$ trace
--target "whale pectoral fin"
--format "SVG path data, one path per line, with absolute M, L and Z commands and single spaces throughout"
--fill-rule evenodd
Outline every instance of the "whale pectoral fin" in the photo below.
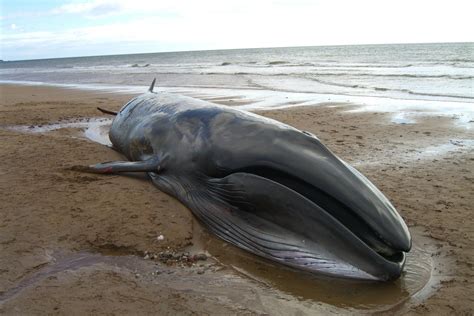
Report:
M 105 114 L 114 115 L 116 116 L 118 113 L 114 111 L 109 110 L 100 108 L 101 107 L 97 107 L 97 109 L 101 112 Z
M 108 174 L 126 172 L 155 172 L 159 171 L 160 167 L 160 160 L 157 158 L 152 158 L 147 160 L 141 161 L 116 161 L 100 163 L 86 167 L 81 171 L 86 171 L 94 173 L 99 173 Z

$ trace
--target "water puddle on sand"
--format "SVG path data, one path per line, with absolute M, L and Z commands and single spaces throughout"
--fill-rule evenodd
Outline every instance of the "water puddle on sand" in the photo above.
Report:
M 292 313 L 296 310 L 307 312 L 369 312 L 394 311 L 402 308 L 408 302 L 415 301 L 417 296 L 422 295 L 421 300 L 429 296 L 438 286 L 441 278 L 436 274 L 436 264 L 431 257 L 433 241 L 422 236 L 422 230 L 411 229 L 414 242 L 412 250 L 408 255 L 404 274 L 398 281 L 384 283 L 355 281 L 347 279 L 328 278 L 298 271 L 262 259 L 230 245 L 207 233 L 199 224 L 195 221 L 193 244 L 188 250 L 191 254 L 206 252 L 213 256 L 204 263 L 209 267 L 222 267 L 202 274 L 197 272 L 200 267 L 186 267 L 168 266 L 153 260 L 146 260 L 139 256 L 129 255 L 106 251 L 102 253 L 80 252 L 75 253 L 58 251 L 49 255 L 49 263 L 26 276 L 15 286 L 0 294 L 0 305 L 14 299 L 26 290 L 40 286 L 42 281 L 54 275 L 84 269 L 105 270 L 110 269 L 130 275 L 140 276 L 133 281 L 154 286 L 165 284 L 165 288 L 211 297 L 216 296 L 236 298 L 235 304 L 243 304 L 255 310 L 262 309 L 261 303 L 252 303 L 255 296 L 271 305 L 264 304 L 265 312 L 282 314 Z
M 41 125 L 21 125 L 5 126 L 4 129 L 26 133 L 46 133 L 56 131 L 62 129 L 77 129 L 83 131 L 76 136 L 80 138 L 85 138 L 101 144 L 110 146 L 111 144 L 108 134 L 112 120 L 104 118 L 81 118 L 69 121 L 61 121 L 59 122 Z
M 77 269 L 94 265 L 100 263 L 120 264 L 123 262 L 127 262 L 133 256 L 103 256 L 99 254 L 95 254 L 86 252 L 73 253 L 75 254 L 58 253 L 48 256 L 49 263 L 43 266 L 35 272 L 25 277 L 15 286 L 7 290 L 0 294 L 0 304 L 8 301 L 26 289 L 36 285 L 43 280 L 50 276 L 66 271 L 73 271 Z
M 378 311 L 383 311 L 396 308 L 420 293 L 426 298 L 437 288 L 440 278 L 435 271 L 435 263 L 432 258 L 434 251 L 434 243 L 429 237 L 424 237 L 421 229 L 410 229 L 414 243 L 411 250 L 407 255 L 407 259 L 403 274 L 398 280 L 391 282 L 378 282 L 360 281 L 347 279 L 326 277 L 299 271 L 260 258 L 222 241 L 206 232 L 203 228 L 197 228 L 193 239 L 194 245 L 190 248 L 190 252 L 207 251 L 222 264 L 231 267 L 237 272 L 266 286 L 277 289 L 289 295 L 295 300 L 315 304 L 321 302 L 338 308 L 364 310 L 373 312 Z M 201 227 L 197 223 L 194 227 Z

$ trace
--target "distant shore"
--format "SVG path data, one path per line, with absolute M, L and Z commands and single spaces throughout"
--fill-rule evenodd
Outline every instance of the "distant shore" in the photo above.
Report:
M 185 207 L 156 188 L 144 177 L 102 176 L 78 173 L 70 167 L 117 159 L 121 156 L 107 147 L 86 139 L 82 129 L 66 128 L 44 133 L 31 133 L 12 130 L 12 126 L 34 126 L 99 117 L 96 106 L 117 110 L 134 95 L 52 87 L 0 84 L 1 191 L 0 202 L 0 313 L 11 314 L 62 313 L 147 313 L 276 314 L 391 311 L 397 313 L 422 314 L 473 314 L 474 278 L 472 264 L 474 260 L 474 223 L 472 218 L 474 174 L 473 128 L 459 126 L 455 118 L 443 115 L 421 116 L 412 124 L 393 122 L 391 114 L 374 112 L 346 112 L 358 108 L 353 105 L 334 103 L 257 112 L 315 134 L 335 153 L 365 174 L 388 196 L 411 228 L 430 241 L 429 250 L 436 264 L 433 273 L 437 281 L 427 297 L 418 297 L 391 305 L 378 297 L 375 305 L 351 305 L 342 296 L 317 300 L 309 290 L 298 292 L 283 285 L 294 275 L 249 257 L 243 260 L 261 270 L 258 278 L 239 265 L 239 260 L 223 255 L 232 248 L 209 235 L 203 245 L 196 245 L 196 234 L 205 234 Z M 150 260 L 153 255 L 171 252 L 182 254 L 197 246 L 211 258 L 194 264 L 179 259 L 172 265 Z M 229 98 L 202 95 L 203 99 L 230 105 Z

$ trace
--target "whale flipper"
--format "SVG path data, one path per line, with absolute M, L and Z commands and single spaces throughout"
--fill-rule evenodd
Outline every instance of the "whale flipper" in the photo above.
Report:
M 114 111 L 109 110 L 100 108 L 101 107 L 97 107 L 98 110 L 105 114 L 114 115 L 116 116 L 118 113 Z
M 155 172 L 159 171 L 160 167 L 160 160 L 154 157 L 147 160 L 141 161 L 115 161 L 100 163 L 93 165 L 88 166 L 86 171 L 94 173 L 110 173 L 133 172 Z

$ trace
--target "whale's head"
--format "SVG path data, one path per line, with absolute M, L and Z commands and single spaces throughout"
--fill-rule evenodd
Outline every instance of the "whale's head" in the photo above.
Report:
M 267 123 L 260 125 L 253 120 L 249 123 L 238 119 L 227 121 L 221 130 L 215 131 L 216 135 L 240 135 L 239 139 L 219 143 L 213 156 L 216 171 L 209 182 L 211 195 L 228 204 L 233 211 L 227 212 L 218 211 L 219 207 L 209 207 L 212 219 L 203 214 L 203 220 L 213 231 L 224 239 L 264 257 L 301 269 L 333 275 L 385 281 L 395 279 L 401 275 L 406 259 L 406 253 L 411 249 L 411 238 L 407 225 L 387 198 L 377 187 L 357 170 L 336 156 L 313 135 L 293 129 L 268 127 Z

